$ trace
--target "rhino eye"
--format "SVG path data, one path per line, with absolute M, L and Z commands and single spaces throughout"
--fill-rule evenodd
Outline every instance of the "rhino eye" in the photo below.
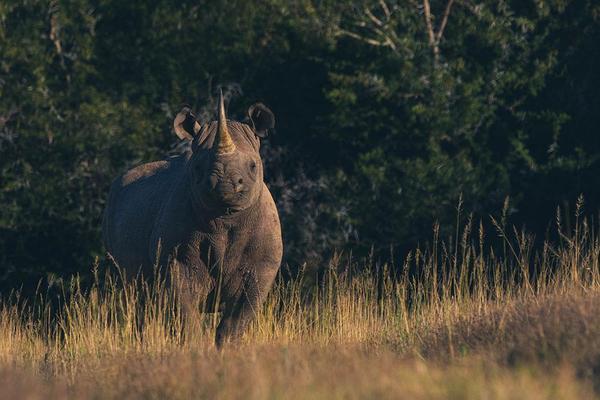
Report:
M 251 161 L 250 164 L 250 170 L 254 173 L 256 170 L 256 163 L 255 161 Z

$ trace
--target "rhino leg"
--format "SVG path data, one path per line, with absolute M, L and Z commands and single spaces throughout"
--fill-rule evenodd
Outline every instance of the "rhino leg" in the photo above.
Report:
M 176 294 L 181 304 L 184 315 L 188 316 L 192 316 L 201 310 L 200 306 L 204 304 L 214 284 L 211 278 L 200 268 L 186 266 L 182 266 L 179 262 L 175 261 L 171 267 L 172 275 L 172 280 Z
M 237 296 L 230 297 L 234 301 L 228 301 L 221 320 L 217 328 L 215 342 L 218 349 L 225 343 L 231 341 L 237 341 L 244 332 L 246 328 L 259 311 L 271 287 L 278 268 L 272 268 L 263 273 L 256 273 L 256 270 L 251 269 L 246 272 L 240 289 Z
M 215 284 L 213 279 L 210 275 L 207 267 L 201 256 L 201 251 L 204 249 L 192 243 L 183 246 L 175 250 L 175 257 L 170 265 L 170 269 L 175 289 L 183 307 L 184 314 L 188 315 L 192 315 L 200 310 L 200 305 L 204 304 L 209 294 L 213 289 Z

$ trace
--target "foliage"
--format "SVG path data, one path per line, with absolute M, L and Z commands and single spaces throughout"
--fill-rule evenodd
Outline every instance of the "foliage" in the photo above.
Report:
M 160 1 L 156 2 L 101 0 L 52 1 L 24 0 L 0 3 L 0 286 L 12 287 L 47 276 L 72 274 L 102 252 L 99 223 L 110 180 L 130 166 L 166 156 L 175 141 L 170 122 L 182 103 L 190 104 L 210 119 L 218 86 L 231 88 L 230 115 L 242 117 L 246 106 L 259 99 L 273 108 L 278 128 L 263 145 L 268 180 L 282 212 L 287 261 L 295 265 L 306 259 L 322 259 L 330 248 L 349 245 L 361 254 L 372 248 L 386 252 L 390 245 L 406 249 L 428 237 L 432 224 L 439 219 L 442 227 L 455 218 L 455 207 L 461 194 L 466 208 L 482 216 L 499 210 L 505 198 L 511 196 L 513 218 L 543 235 L 547 218 L 558 204 L 569 204 L 582 192 L 593 210 L 598 206 L 600 97 L 597 89 L 600 77 L 600 8 L 593 0 L 361 1 Z

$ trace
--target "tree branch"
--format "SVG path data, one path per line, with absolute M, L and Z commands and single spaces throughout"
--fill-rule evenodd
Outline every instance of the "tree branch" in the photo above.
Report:
M 354 32 L 353 32 L 339 28 L 338 27 L 336 34 L 348 36 L 353 38 L 364 42 L 374 46 L 389 46 L 389 45 L 386 40 L 386 42 L 379 41 L 374 39 L 362 36 Z
M 379 3 L 385 15 L 387 20 L 389 21 L 391 14 L 389 7 L 387 5 L 384 0 L 379 0 Z
M 368 7 L 365 7 L 364 11 L 368 18 L 374 23 L 378 26 L 381 27 L 383 26 L 383 22 L 379 19 L 372 13 Z
M 435 38 L 436 36 L 433 27 L 432 18 L 429 0 L 423 0 L 423 6 L 426 25 L 429 41 L 430 46 L 432 49 L 434 57 L 434 66 L 436 69 L 439 64 L 439 48 Z
M 436 41 L 439 45 L 439 43 L 443 35 L 444 30 L 447 24 L 448 19 L 454 0 L 448 0 L 448 2 L 446 6 L 440 26 L 436 35 Z
M 432 23 L 432 19 L 430 5 L 429 0 L 423 0 L 423 3 L 424 13 L 429 41 L 430 45 L 433 46 L 435 45 L 435 36 Z

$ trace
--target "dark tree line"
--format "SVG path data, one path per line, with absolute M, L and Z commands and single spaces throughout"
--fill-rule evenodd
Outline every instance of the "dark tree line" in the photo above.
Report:
M 584 194 L 589 212 L 598 210 L 600 173 L 600 6 L 593 0 L 499 0 L 249 1 L 134 1 L 94 0 L 53 1 L 19 0 L 0 4 L 0 286 L 7 288 L 44 277 L 88 271 L 94 256 L 102 256 L 99 220 L 111 179 L 134 164 L 160 158 L 175 150 L 176 139 L 171 130 L 172 117 L 187 102 L 205 118 L 212 118 L 216 89 L 222 86 L 230 98 L 229 113 L 240 118 L 250 103 L 261 100 L 274 110 L 278 127 L 263 144 L 269 184 L 276 196 L 283 221 L 287 261 L 293 265 L 327 256 L 335 248 L 350 248 L 359 253 L 371 250 L 406 249 L 430 238 L 433 221 L 451 231 L 461 193 L 465 209 L 481 216 L 498 212 L 509 195 L 511 219 L 543 236 L 557 206 L 572 204 L 579 194 Z

